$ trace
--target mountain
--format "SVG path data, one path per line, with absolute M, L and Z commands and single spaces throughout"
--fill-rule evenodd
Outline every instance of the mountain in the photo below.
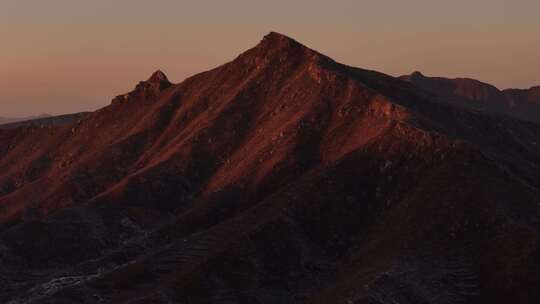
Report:
M 471 109 L 481 110 L 489 112 L 510 115 L 517 118 L 533 122 L 540 123 L 540 86 L 529 88 L 531 89 L 507 89 L 502 91 L 491 85 L 477 80 L 466 78 L 458 78 L 452 79 L 440 77 L 428 77 L 419 72 L 415 72 L 398 78 L 412 83 L 422 89 L 434 95 L 434 100 L 444 103 L 457 105 Z
M 437 102 L 432 95 L 408 82 L 381 73 L 343 65 L 283 35 L 271 32 L 258 44 L 230 62 L 174 84 L 159 70 L 132 91 L 115 97 L 109 105 L 67 125 L 0 130 L 0 287 L 0 302 L 11 303 L 537 303 L 540 278 L 540 126 L 529 122 Z
M 41 119 L 49 117 L 51 117 L 51 115 L 47 114 L 40 114 L 42 115 L 26 117 L 12 118 L 0 117 L 0 125 L 11 123 L 26 121 L 37 119 Z
M 6 122 L 4 124 L 0 124 L 0 129 L 8 129 L 22 127 L 30 127 L 28 126 L 37 127 L 47 127 L 59 125 L 69 124 L 83 118 L 89 112 L 78 112 L 80 113 L 67 114 L 54 116 L 48 115 L 43 115 L 33 118 L 11 121 L 5 120 Z
M 15 119 L 3 117 L 0 117 L 0 124 L 8 123 L 14 120 L 17 120 Z

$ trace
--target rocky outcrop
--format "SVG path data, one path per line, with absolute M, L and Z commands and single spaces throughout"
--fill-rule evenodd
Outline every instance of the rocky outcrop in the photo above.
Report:
M 124 102 L 128 102 L 135 99 L 141 99 L 152 100 L 158 97 L 161 93 L 173 84 L 169 81 L 166 75 L 160 70 L 158 70 L 151 75 L 148 80 L 139 82 L 133 91 L 126 94 L 116 96 L 112 101 L 112 103 Z

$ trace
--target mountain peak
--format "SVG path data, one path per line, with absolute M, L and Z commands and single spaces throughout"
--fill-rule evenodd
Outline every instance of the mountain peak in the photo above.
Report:
M 270 65 L 274 67 L 280 66 L 282 67 L 285 65 L 291 67 L 302 62 L 318 62 L 327 57 L 291 38 L 285 35 L 275 32 L 270 32 L 254 47 L 241 54 L 237 62 L 242 65 L 248 65 L 258 67 L 265 65 Z
M 282 34 L 275 32 L 271 32 L 264 36 L 262 40 L 257 47 L 257 48 L 266 52 L 287 52 L 291 51 L 304 52 L 315 52 L 300 43 L 292 38 Z
M 266 35 L 264 36 L 263 41 L 269 41 L 276 42 L 280 41 L 291 42 L 299 44 L 299 43 L 290 37 L 283 34 L 277 32 L 271 31 Z

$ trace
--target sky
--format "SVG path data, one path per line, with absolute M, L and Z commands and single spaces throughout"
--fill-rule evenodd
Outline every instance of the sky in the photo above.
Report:
M 540 0 L 534 0 L 398 0 L 344 0 L 340 1 L 300 0 L 248 1 L 244 0 L 211 1 L 133 0 L 0 0 L 0 116 L 17 117 L 45 113 L 58 114 L 97 109 L 108 104 L 114 96 L 130 91 L 138 81 L 147 79 L 157 68 L 163 70 L 172 82 L 180 82 L 186 77 L 233 60 L 238 54 L 255 45 L 270 31 L 276 31 L 289 36 L 318 51 L 349 65 L 375 70 L 397 76 L 418 70 L 429 76 L 470 77 L 490 83 L 502 89 L 511 87 L 526 88 L 540 84 Z

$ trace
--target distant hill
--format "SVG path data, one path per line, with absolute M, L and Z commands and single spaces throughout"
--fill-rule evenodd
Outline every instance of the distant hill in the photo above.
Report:
M 48 115 L 39 116 L 31 118 L 21 119 L 12 120 L 6 119 L 4 123 L 0 125 L 0 129 L 8 129 L 20 127 L 33 126 L 37 127 L 54 126 L 67 124 L 72 123 L 86 116 L 90 112 L 82 112 L 78 113 L 60 115 L 56 116 Z
M 18 118 L 14 118 L 0 117 L 0 125 L 10 123 L 25 121 L 50 117 L 53 115 L 46 114 L 42 114 L 37 116 L 22 117 Z
M 537 123 L 540 123 L 540 86 L 532 87 L 529 89 L 510 89 L 500 90 L 494 86 L 474 79 L 466 78 L 457 78 L 431 77 L 423 75 L 421 72 L 414 72 L 413 74 L 401 76 L 400 79 L 410 82 L 422 89 L 427 91 L 435 96 L 434 100 L 439 102 L 462 106 L 467 108 L 508 115 L 521 119 Z

